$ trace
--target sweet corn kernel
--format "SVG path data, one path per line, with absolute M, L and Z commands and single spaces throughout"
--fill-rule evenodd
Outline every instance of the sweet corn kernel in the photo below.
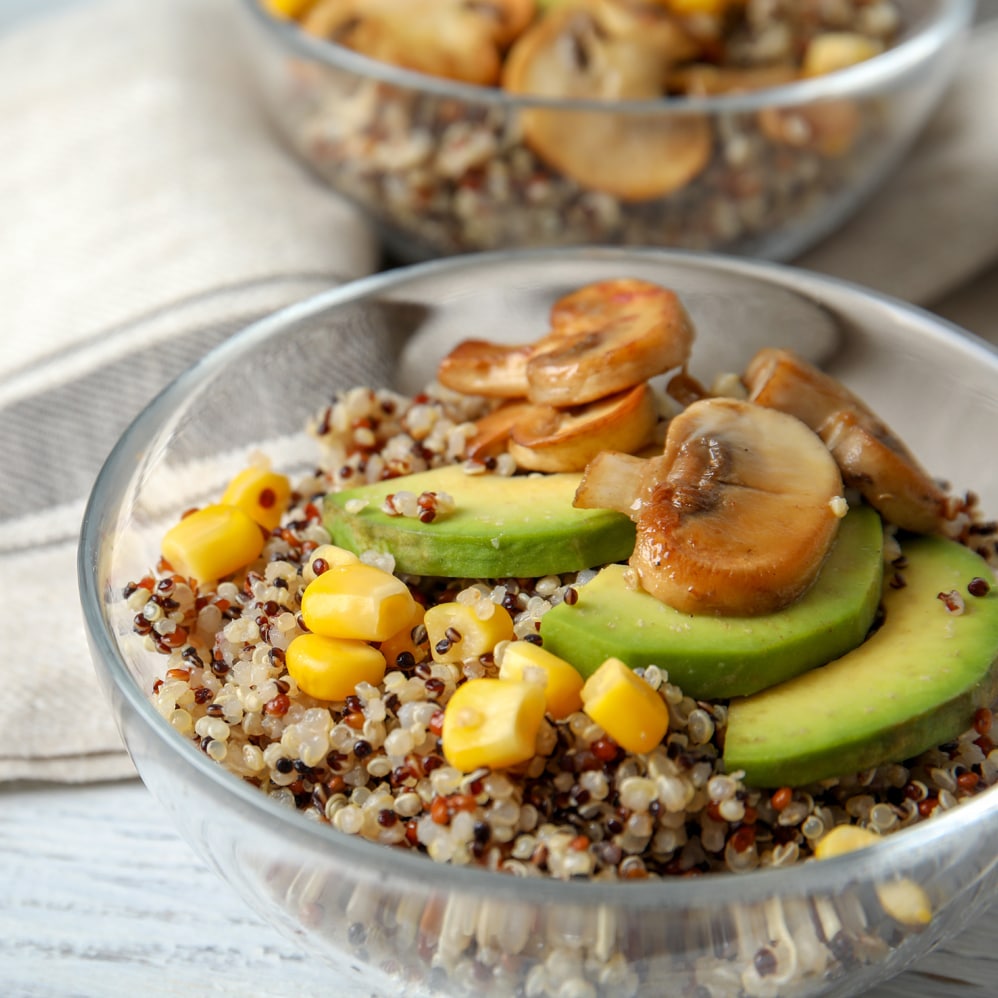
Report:
M 585 713 L 625 750 L 636 753 L 648 752 L 658 745 L 667 732 L 669 720 L 668 709 L 662 697 L 641 677 L 637 675 L 619 659 L 609 657 L 584 683 L 581 696 Z
M 537 683 L 482 678 L 468 680 L 455 691 L 445 709 L 441 736 L 444 754 L 449 764 L 462 772 L 470 772 L 480 767 L 503 768 L 529 760 L 534 755 L 537 735 L 544 717 L 545 701 L 543 688 Z
M 237 506 L 269 532 L 279 525 L 281 519 L 288 506 L 291 492 L 290 479 L 265 467 L 253 466 L 243 470 L 230 481 L 221 499 L 220 503 Z
M 698 15 L 722 15 L 728 8 L 744 2 L 744 0 L 659 0 L 674 13 L 681 16 Z
M 301 611 L 304 622 L 310 631 L 331 637 L 359 639 L 365 641 L 383 641 L 397 633 L 401 622 L 411 619 L 414 600 L 405 584 L 389 573 L 360 562 L 353 564 L 334 566 L 309 583 L 302 596 Z
M 932 906 L 927 894 L 920 885 L 908 878 L 901 879 L 876 885 L 876 891 L 879 902 L 886 913 L 900 923 L 912 927 L 921 927 L 929 924 L 932 917 Z
M 395 633 L 381 643 L 380 648 L 390 666 L 394 666 L 400 654 L 407 653 L 417 657 L 419 649 L 413 639 L 413 632 L 423 622 L 425 611 L 424 607 L 414 600 L 412 606 L 412 612 L 409 621 Z
M 323 560 L 327 568 L 356 564 L 360 561 L 357 555 L 347 549 L 331 544 L 325 544 L 320 546 L 309 556 L 309 562 L 314 574 L 321 574 L 315 572 L 314 564 L 316 560 Z
M 832 829 L 820 839 L 814 850 L 815 857 L 820 860 L 842 855 L 875 843 L 881 840 L 877 834 L 859 826 L 849 825 L 838 825 Z
M 876 56 L 883 51 L 883 46 L 875 40 L 859 34 L 850 32 L 825 32 L 814 37 L 807 46 L 802 61 L 801 74 L 806 77 L 819 76 L 846 68 Z
M 385 658 L 379 650 L 361 640 L 343 639 L 312 633 L 295 636 L 286 651 L 286 665 L 288 672 L 302 690 L 309 695 L 322 700 L 342 700 L 354 693 L 357 685 L 363 682 L 374 684 L 380 683 L 386 671 Z
M 880 903 L 886 913 L 900 923 L 914 927 L 926 926 L 932 918 L 932 906 L 927 894 L 921 886 L 910 879 L 905 878 L 875 885 L 875 889 Z M 827 833 L 817 844 L 814 850 L 815 857 L 820 860 L 842 855 L 873 844 L 881 840 L 881 836 L 867 829 L 849 825 L 838 825 Z
M 161 545 L 162 554 L 176 572 L 193 578 L 203 584 L 223 578 L 253 562 L 260 555 L 266 539 L 258 524 L 240 507 L 213 503 L 186 516 L 166 532 Z
M 432 658 L 438 662 L 458 662 L 492 652 L 498 642 L 514 638 L 513 622 L 509 613 L 501 606 L 495 604 L 493 613 L 484 619 L 474 606 L 466 603 L 451 602 L 431 607 L 425 614 L 424 622 L 427 629 Z
M 275 16 L 295 19 L 301 16 L 315 4 L 316 0 L 264 0 L 266 9 Z
M 562 719 L 582 708 L 581 692 L 584 681 L 580 673 L 566 661 L 541 647 L 527 641 L 514 641 L 507 645 L 503 653 L 499 674 L 500 679 L 519 681 L 537 681 L 544 687 L 547 711 L 554 719 Z

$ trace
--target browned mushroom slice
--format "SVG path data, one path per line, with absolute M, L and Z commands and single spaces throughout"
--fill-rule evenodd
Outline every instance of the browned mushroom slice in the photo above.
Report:
M 817 432 L 838 462 L 846 484 L 855 488 L 888 520 L 898 526 L 918 532 L 934 532 L 941 529 L 945 516 L 946 496 L 896 435 L 866 404 L 835 379 L 788 351 L 767 347 L 758 353 L 749 364 L 744 377 L 752 401 L 796 416 Z
M 673 70 L 667 77 L 666 88 L 668 92 L 696 96 L 706 96 L 751 91 L 784 85 L 797 79 L 797 71 L 791 64 L 753 67 L 723 67 L 705 63 L 698 63 Z
M 437 380 L 446 387 L 465 394 L 474 394 L 495 398 L 523 398 L 527 393 L 526 363 L 532 348 L 528 345 L 508 345 L 479 340 L 467 340 L 458 344 L 440 363 L 437 373 Z
M 872 506 L 889 521 L 905 529 L 920 533 L 930 533 L 938 531 L 944 518 L 945 496 L 933 480 L 916 464 L 903 446 L 884 427 L 879 431 L 873 426 L 865 424 L 862 416 L 851 410 L 834 413 L 822 426 L 820 434 L 841 469 L 844 480 L 858 489 Z
M 587 4 L 558 7 L 526 31 L 511 48 L 503 70 L 502 85 L 512 93 L 555 98 L 574 98 L 611 101 L 660 98 L 669 65 L 690 53 L 690 43 L 662 8 L 645 8 L 639 17 L 627 4 L 593 1 Z M 606 111 L 570 111 L 534 107 L 521 112 L 525 140 L 546 163 L 586 188 L 610 193 L 624 200 L 640 201 L 664 196 L 684 186 L 706 167 L 712 151 L 712 133 L 707 119 L 697 114 Z
M 601 509 L 610 509 L 632 517 L 636 515 L 641 494 L 645 484 L 645 476 L 651 467 L 649 459 L 615 451 L 603 450 L 588 463 L 574 497 L 573 505 L 578 508 Z
M 602 450 L 631 452 L 641 449 L 651 439 L 657 420 L 657 412 L 652 390 L 645 384 L 627 391 L 575 409 L 557 409 L 546 406 L 534 406 L 514 423 L 508 450 L 522 469 L 547 472 L 581 471 Z
M 482 85 L 494 85 L 500 77 L 500 57 L 496 39 L 497 27 L 494 18 L 478 10 L 468 0 L 321 0 L 300 22 L 305 31 L 345 46 L 377 60 L 431 75 Z
M 560 299 L 551 310 L 552 334 L 535 346 L 526 363 L 527 395 L 532 401 L 558 407 L 579 405 L 630 388 L 668 370 L 686 364 L 694 336 L 692 323 L 675 293 L 658 285 L 630 278 L 596 282 Z
M 479 461 L 502 454 L 507 450 L 514 424 L 536 407 L 531 402 L 514 400 L 505 404 L 475 421 L 476 430 L 475 435 L 468 440 L 465 453 L 469 459 Z
M 500 46 L 507 47 L 525 30 L 535 18 L 537 11 L 536 0 L 464 0 L 464 6 L 472 9 L 482 17 L 491 21 L 495 39 Z
M 790 147 L 810 150 L 828 158 L 836 158 L 845 155 L 853 148 L 861 128 L 861 115 L 858 107 L 854 101 L 835 99 L 812 104 L 788 107 L 769 107 L 758 112 L 758 120 L 761 132 L 772 142 Z
M 585 471 L 583 501 L 607 502 L 620 511 L 625 499 L 600 478 L 620 472 L 630 486 L 639 481 L 641 486 L 627 510 L 637 526 L 637 540 L 630 561 L 645 591 L 682 612 L 752 615 L 772 612 L 795 601 L 812 584 L 833 542 L 844 508 L 839 470 L 819 438 L 799 420 L 777 411 L 737 400 L 716 398 L 696 402 L 670 421 L 664 452 L 640 469 L 635 462 L 601 462 Z

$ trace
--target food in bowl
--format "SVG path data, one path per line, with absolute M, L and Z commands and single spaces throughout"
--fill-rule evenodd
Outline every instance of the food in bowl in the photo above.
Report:
M 167 657 L 150 695 L 177 733 L 271 798 L 346 833 L 457 864 L 531 877 L 643 880 L 787 866 L 869 843 L 975 796 L 998 780 L 992 710 L 998 679 L 998 592 L 993 590 L 998 525 L 983 518 L 974 497 L 946 493 L 868 406 L 836 381 L 786 350 L 763 349 L 739 377 L 725 371 L 707 388 L 685 371 L 695 343 L 693 325 L 676 294 L 646 280 L 614 279 L 586 286 L 556 301 L 547 334 L 511 345 L 466 340 L 444 358 L 435 383 L 415 397 L 357 386 L 317 413 L 310 429 L 325 455 L 316 471 L 293 486 L 262 459 L 236 476 L 218 502 L 187 511 L 165 534 L 161 563 L 122 592 L 147 648 Z M 932 908 L 917 884 L 879 892 L 884 912 L 902 925 L 925 925 Z M 627 452 L 603 449 L 619 422 L 638 425 Z M 651 418 L 616 401 L 638 390 L 655 400 Z
M 544 4 L 505 1 L 490 3 L 328 0 L 310 4 L 274 2 L 255 22 L 260 32 L 253 59 L 272 110 L 296 151 L 334 186 L 372 211 L 396 250 L 408 257 L 510 246 L 616 243 L 712 248 L 787 256 L 835 225 L 884 174 L 926 114 L 950 68 L 948 56 L 917 84 L 902 58 L 884 63 L 884 79 L 860 66 L 923 32 L 941 37 L 958 28 L 931 24 L 939 13 L 930 4 L 856 0 L 835 4 L 774 4 L 767 1 L 637 3 L 632 0 L 581 0 Z

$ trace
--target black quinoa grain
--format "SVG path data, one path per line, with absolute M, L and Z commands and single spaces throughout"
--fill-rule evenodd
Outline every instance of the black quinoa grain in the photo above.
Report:
M 368 758 L 374 751 L 372 745 L 363 738 L 353 744 L 353 753 L 356 758 L 360 760 Z
M 275 764 L 277 771 L 283 774 L 290 774 L 294 768 L 294 764 L 291 759 L 284 757 L 280 757 Z

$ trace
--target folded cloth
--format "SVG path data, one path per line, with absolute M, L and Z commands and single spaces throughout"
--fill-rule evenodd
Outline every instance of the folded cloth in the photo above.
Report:
M 231 22 L 221 0 L 92 0 L 78 8 L 30 24 L 0 39 L 0 117 L 5 153 L 0 159 L 0 280 L 0 494 L 0 584 L 18 613 L 2 645 L 5 695 L 0 701 L 0 779 L 98 780 L 133 773 L 92 672 L 84 638 L 75 581 L 75 547 L 83 505 L 100 463 L 126 424 L 161 386 L 203 352 L 254 318 L 333 283 L 366 273 L 377 265 L 375 240 L 361 219 L 286 156 L 246 95 L 247 82 L 230 36 Z M 850 223 L 798 261 L 803 266 L 853 280 L 930 307 L 998 260 L 998 132 L 993 94 L 998 86 L 998 26 L 978 29 L 949 96 L 906 163 Z M 996 328 L 975 330 L 998 340 Z
M 0 698 L 0 780 L 33 778 L 75 781 L 117 777 L 133 772 L 96 681 L 85 642 L 76 584 L 75 557 L 83 505 L 100 464 L 128 422 L 161 387 L 205 351 L 251 320 L 336 283 L 369 273 L 378 266 L 377 242 L 365 221 L 281 150 L 248 90 L 227 4 L 216 0 L 96 0 L 26 22 L 0 38 L 0 218 L 0 544 L 0 583 L 9 607 L 2 658 L 4 696 Z

